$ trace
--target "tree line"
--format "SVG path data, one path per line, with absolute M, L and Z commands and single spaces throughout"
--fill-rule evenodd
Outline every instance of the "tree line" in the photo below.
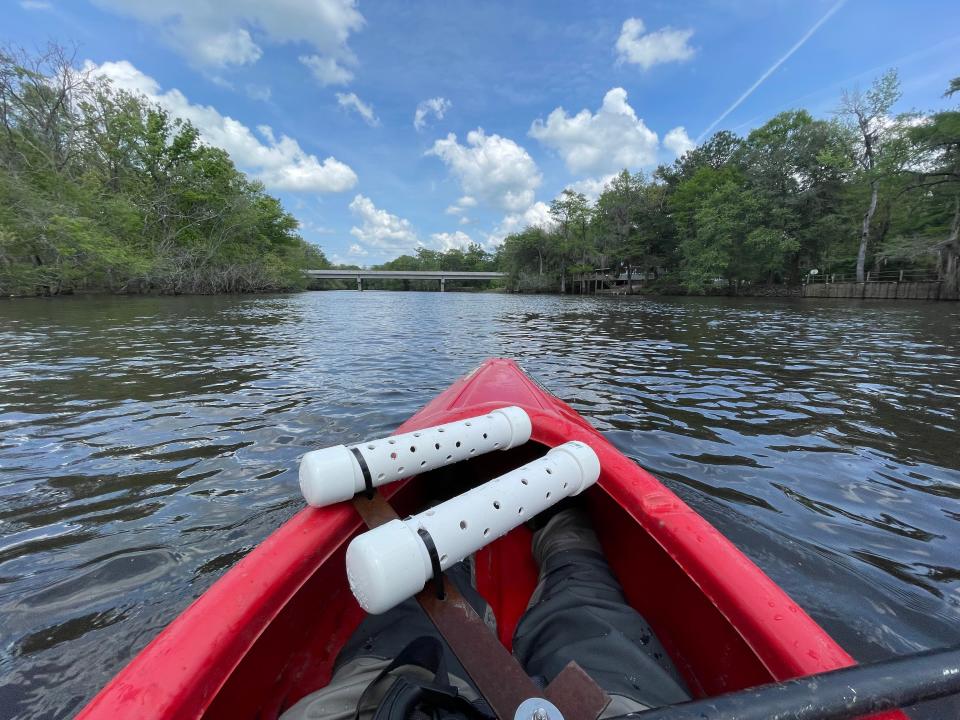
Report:
M 330 267 L 321 250 L 300 238 L 297 221 L 259 184 L 238 171 L 225 151 L 201 143 L 196 127 L 169 114 L 143 97 L 113 88 L 106 80 L 77 69 L 63 48 L 52 46 L 36 55 L 15 49 L 0 50 L 0 294 L 51 295 L 82 291 L 182 293 L 207 293 L 287 290 L 305 286 L 303 269 Z
M 532 226 L 506 237 L 495 259 L 516 290 L 568 292 L 572 280 L 599 269 L 627 277 L 632 292 L 634 279 L 654 289 L 699 292 L 720 288 L 735 294 L 759 285 L 797 284 L 820 275 L 839 275 L 862 282 L 868 274 L 904 270 L 941 278 L 947 292 L 956 296 L 960 270 L 960 113 L 957 109 L 929 114 L 891 114 L 900 94 L 896 71 L 889 71 L 865 91 L 843 92 L 836 114 L 830 119 L 814 119 L 805 109 L 782 112 L 743 138 L 728 131 L 719 132 L 669 165 L 660 166 L 650 174 L 625 170 L 612 179 L 592 204 L 583 193 L 567 189 L 550 204 L 551 225 Z M 960 92 L 960 78 L 953 80 L 945 95 Z
M 794 285 L 818 276 L 841 276 L 856 280 L 902 270 L 941 279 L 946 296 L 957 295 L 960 273 L 960 108 L 933 113 L 891 113 L 900 96 L 897 74 L 891 70 L 865 91 L 843 92 L 834 117 L 818 120 L 804 110 L 784 111 L 744 137 L 722 130 L 675 161 L 648 174 L 626 169 L 611 179 L 593 203 L 582 193 L 567 188 L 550 205 L 551 222 L 509 234 L 493 254 L 476 245 L 439 251 L 422 247 L 378 267 L 397 270 L 502 270 L 510 290 L 568 292 L 574 281 L 599 274 L 625 276 L 631 292 L 637 282 L 654 292 L 748 292 L 760 285 Z M 79 291 L 194 293 L 275 291 L 305 287 L 304 269 L 331 267 L 322 250 L 299 237 L 297 222 L 262 186 L 237 170 L 225 151 L 201 143 L 197 129 L 142 97 L 112 87 L 107 80 L 77 68 L 63 48 L 54 45 L 35 55 L 14 49 L 0 50 L 0 294 L 57 294 Z M 415 281 L 393 281 L 388 287 L 421 289 Z M 944 95 L 960 92 L 958 77 Z

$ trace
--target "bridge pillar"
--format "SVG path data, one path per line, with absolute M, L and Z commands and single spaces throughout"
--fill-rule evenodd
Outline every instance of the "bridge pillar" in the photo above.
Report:
M 445 278 L 441 278 L 440 281 L 440 292 L 445 292 Z
M 359 291 L 363 291 L 363 282 L 362 277 L 358 276 L 357 279 L 357 290 Z

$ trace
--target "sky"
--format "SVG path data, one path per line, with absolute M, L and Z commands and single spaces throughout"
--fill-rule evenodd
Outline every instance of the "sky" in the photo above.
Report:
M 337 263 L 373 265 L 423 247 L 443 250 L 476 242 L 491 250 L 510 232 L 547 221 L 549 202 L 568 186 L 594 198 L 610 175 L 624 168 L 650 172 L 722 128 L 744 135 L 784 109 L 805 108 L 817 117 L 830 117 L 844 88 L 864 87 L 890 67 L 899 69 L 903 94 L 896 111 L 939 109 L 952 102 L 941 97 L 951 78 L 960 75 L 960 2 L 932 0 L 781 0 L 480 2 L 474 0 L 354 2 L 347 0 L 4 0 L 0 42 L 34 49 L 53 41 L 76 49 L 77 63 L 109 78 L 118 87 L 139 92 L 198 127 L 205 142 L 225 148 L 239 168 L 261 181 L 299 221 L 301 235 Z

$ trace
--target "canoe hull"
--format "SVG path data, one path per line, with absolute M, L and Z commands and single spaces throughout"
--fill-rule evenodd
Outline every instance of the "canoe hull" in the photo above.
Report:
M 707 696 L 851 665 L 855 662 L 792 599 L 722 535 L 665 486 L 617 450 L 571 408 L 538 385 L 509 359 L 491 359 L 444 391 L 398 429 L 398 433 L 457 420 L 507 405 L 522 406 L 532 418 L 533 432 L 527 453 L 577 439 L 596 450 L 603 469 L 597 486 L 587 493 L 587 503 L 606 555 L 632 604 L 650 621 L 696 696 Z M 349 503 L 326 508 L 302 510 L 242 559 L 134 658 L 81 712 L 80 718 L 147 717 L 273 717 L 308 692 L 326 684 L 337 652 L 364 616 L 345 585 L 344 554 L 350 539 L 361 530 L 361 522 Z M 521 527 L 477 554 L 477 585 L 497 615 L 501 640 L 507 645 L 535 584 L 536 570 L 529 548 L 529 531 Z M 382 488 L 401 513 L 415 509 L 421 499 L 415 478 Z M 895 711 L 881 716 L 889 720 L 905 717 Z

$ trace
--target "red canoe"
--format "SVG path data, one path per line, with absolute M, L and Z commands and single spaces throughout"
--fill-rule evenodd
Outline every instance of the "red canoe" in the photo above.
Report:
M 586 494 L 588 507 L 609 561 L 632 604 L 649 620 L 695 695 L 703 697 L 851 665 L 855 662 L 778 586 L 713 527 L 661 483 L 614 448 L 574 410 L 536 384 L 511 360 L 491 359 L 444 391 L 397 430 L 409 431 L 479 415 L 501 406 L 516 405 L 526 409 L 534 425 L 530 444 L 470 461 L 477 482 L 535 457 L 549 448 L 574 439 L 591 445 L 601 460 L 599 483 Z M 363 527 L 349 502 L 321 509 L 305 508 L 272 534 L 209 589 L 136 656 L 80 713 L 80 718 L 274 718 L 306 694 L 326 684 L 336 655 L 364 615 L 347 587 L 343 556 L 349 542 Z M 530 532 L 523 525 L 478 553 L 476 571 L 478 588 L 496 612 L 501 641 L 509 648 L 512 632 L 536 583 L 537 571 L 530 553 Z M 415 509 L 428 483 L 414 478 L 382 488 L 401 513 Z M 888 720 L 905 717 L 895 711 L 882 716 Z

